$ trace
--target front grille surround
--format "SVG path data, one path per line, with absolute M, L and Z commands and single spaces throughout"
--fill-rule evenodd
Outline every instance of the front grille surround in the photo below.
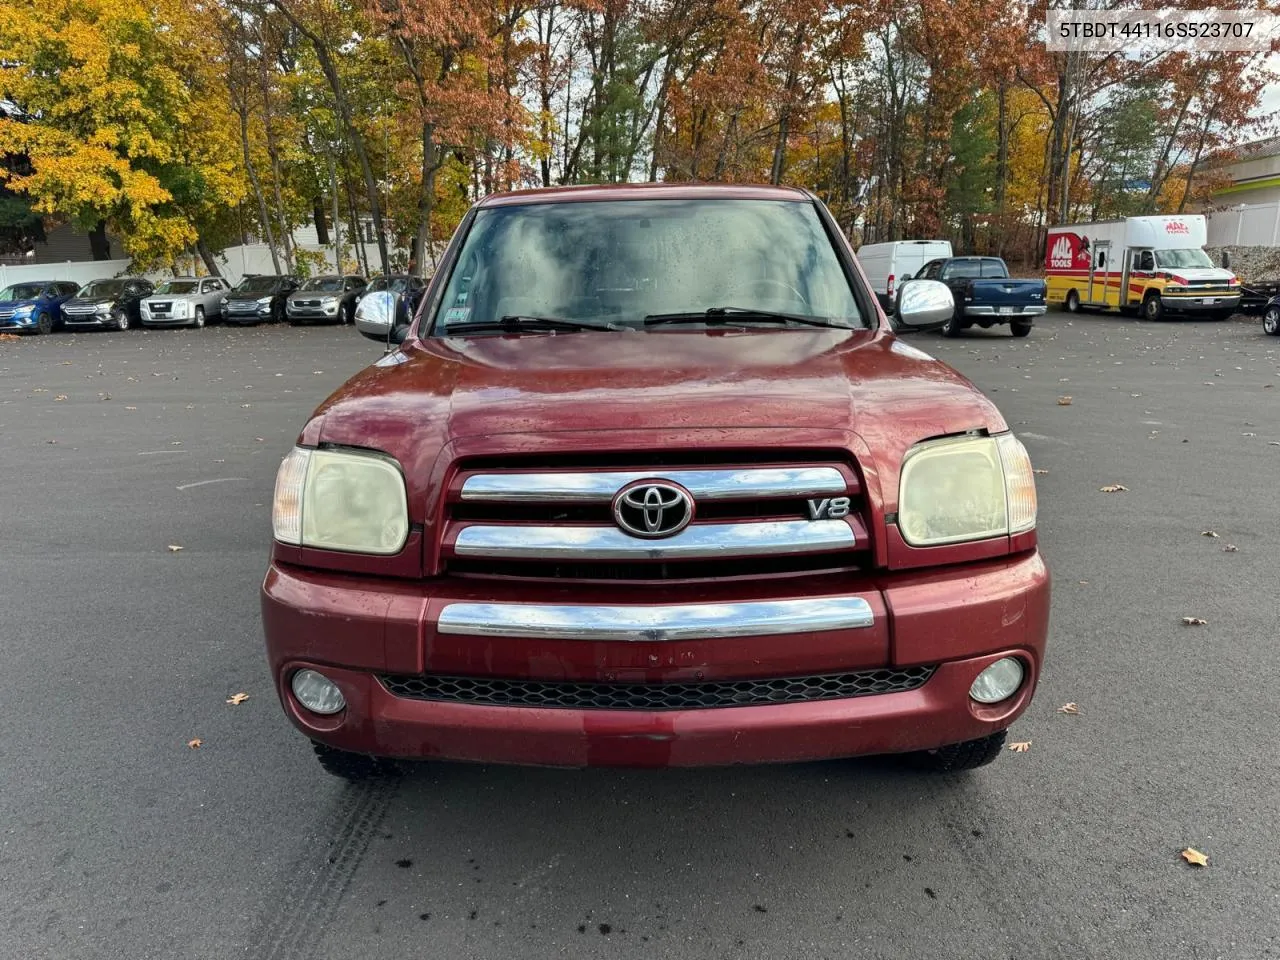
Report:
M 915 690 L 924 685 L 937 669 L 934 665 L 875 669 L 833 674 L 779 678 L 686 682 L 636 683 L 531 680 L 437 675 L 392 675 L 379 677 L 382 684 L 391 694 L 403 699 L 476 705 L 563 709 L 633 711 L 668 711 L 768 705 L 848 699 Z
M 442 573 L 465 577 L 591 582 L 693 581 L 750 577 L 750 562 L 761 561 L 760 577 L 864 568 L 871 548 L 866 500 L 860 474 L 846 451 L 810 450 L 784 452 L 692 449 L 675 451 L 628 451 L 531 458 L 515 457 L 500 463 L 490 458 L 470 458 L 457 464 L 446 486 L 440 557 Z M 641 478 L 678 483 L 694 495 L 696 515 L 693 524 L 672 538 L 634 541 L 616 526 L 610 503 L 615 491 Z M 853 505 L 844 521 L 811 517 L 808 499 L 848 497 Z M 692 550 L 694 539 L 715 539 L 716 549 Z

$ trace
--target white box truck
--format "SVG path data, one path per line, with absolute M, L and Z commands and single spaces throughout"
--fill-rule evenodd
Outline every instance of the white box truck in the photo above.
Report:
M 1111 221 L 1050 227 L 1047 235 L 1045 267 L 1048 303 L 1060 304 L 1071 313 L 1084 309 L 1120 311 L 1153 320 L 1172 314 L 1224 319 L 1240 306 L 1241 290 L 1239 279 L 1228 269 L 1216 267 L 1204 249 L 1207 233 L 1204 215 L 1171 216 L 1140 216 Z
M 944 240 L 906 240 L 864 245 L 857 252 L 857 257 L 870 284 L 885 311 L 890 314 L 894 308 L 896 293 L 904 281 L 915 277 L 926 263 L 939 258 L 948 258 L 953 256 L 951 242 Z

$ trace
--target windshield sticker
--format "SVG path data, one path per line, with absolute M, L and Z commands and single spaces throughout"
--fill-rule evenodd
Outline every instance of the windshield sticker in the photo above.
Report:
M 472 312 L 472 308 L 468 307 L 452 307 L 445 312 L 444 321 L 447 323 L 464 322 L 468 320 Z

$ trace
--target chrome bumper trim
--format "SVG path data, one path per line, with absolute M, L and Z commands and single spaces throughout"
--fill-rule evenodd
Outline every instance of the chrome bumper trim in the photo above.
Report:
M 614 527 L 593 526 L 471 525 L 460 529 L 453 547 L 457 556 L 517 559 L 578 561 L 583 560 L 666 560 L 789 555 L 853 549 L 857 543 L 852 527 L 842 520 L 800 521 L 705 524 L 690 526 L 677 535 L 659 540 L 646 540 L 633 537 Z
M 1040 305 L 1025 306 L 1012 313 L 1000 313 L 996 307 L 986 305 L 964 306 L 964 315 L 969 316 L 997 316 L 1010 317 L 1043 315 L 1046 311 L 1046 306 Z
M 609 501 L 625 485 L 642 479 L 663 480 L 681 485 L 691 493 L 695 500 L 741 499 L 808 496 L 846 493 L 847 485 L 842 473 L 834 467 L 768 467 L 763 468 L 668 470 L 664 469 L 590 472 L 477 474 L 467 478 L 462 487 L 461 498 L 466 501 L 532 502 L 536 501 L 591 502 Z
M 762 636 L 866 628 L 874 625 L 874 614 L 869 603 L 861 597 L 820 597 L 734 603 L 645 606 L 548 605 L 508 603 L 452 603 L 442 609 L 436 627 L 441 634 L 614 642 L 665 642 L 741 636 Z

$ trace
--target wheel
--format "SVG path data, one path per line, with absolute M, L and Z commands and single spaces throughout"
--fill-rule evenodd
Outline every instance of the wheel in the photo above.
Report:
M 394 776 L 398 772 L 395 764 L 390 761 L 363 754 L 354 753 L 337 749 L 318 742 L 312 741 L 313 750 L 322 768 L 330 774 L 353 783 Z
M 1013 321 L 1010 326 L 1012 336 L 1020 338 L 1028 336 L 1032 328 L 1032 323 Z
M 47 312 L 42 312 L 38 315 L 35 327 L 37 334 L 44 335 L 52 333 L 53 329 L 53 321 L 51 315 Z
M 1164 313 L 1161 300 L 1158 294 L 1152 293 L 1147 296 L 1142 305 L 1142 315 L 1145 320 L 1156 321 L 1162 319 Z
M 940 329 L 942 333 L 945 337 L 954 338 L 959 336 L 963 328 L 956 312 L 954 312 L 944 323 Z
M 1081 308 L 1080 298 L 1076 290 L 1072 288 L 1067 293 L 1064 303 L 1065 310 L 1070 313 L 1079 313 Z
M 126 309 L 121 308 L 117 312 L 115 318 L 115 323 L 114 328 L 118 331 L 125 331 L 129 329 L 130 323 L 128 313 Z
M 339 325 L 349 325 L 352 321 L 352 310 L 351 305 L 347 304 L 340 307 L 339 314 Z
M 919 768 L 940 773 L 956 772 L 974 769 L 991 763 L 1001 753 L 1008 732 L 1003 730 L 990 736 L 974 740 L 949 745 L 930 751 L 923 751 L 908 755 L 909 761 Z
M 198 305 L 195 309 L 194 318 L 192 324 L 193 327 L 199 329 L 205 327 L 205 319 L 204 308 Z
M 1264 333 L 1271 336 L 1280 336 L 1280 304 L 1272 304 L 1267 307 L 1265 311 L 1262 324 Z

